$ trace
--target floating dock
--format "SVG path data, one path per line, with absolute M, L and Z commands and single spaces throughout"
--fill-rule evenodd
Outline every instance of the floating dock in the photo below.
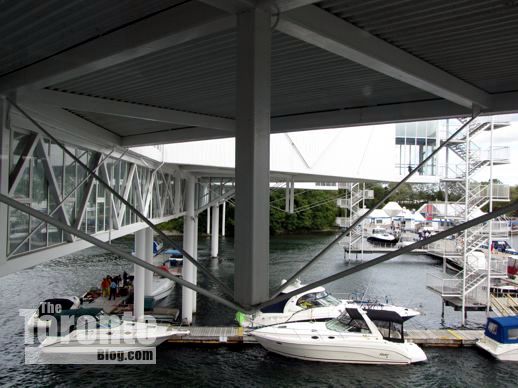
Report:
M 253 336 L 249 334 L 249 330 L 239 327 L 198 327 L 194 326 L 189 328 L 190 334 L 186 336 L 174 337 L 168 340 L 168 344 L 194 344 L 217 345 L 247 345 L 258 344 Z M 483 330 L 477 330 L 431 329 L 417 330 L 410 329 L 405 331 L 405 339 L 411 342 L 427 347 L 465 347 L 474 346 L 477 341 L 483 336 Z

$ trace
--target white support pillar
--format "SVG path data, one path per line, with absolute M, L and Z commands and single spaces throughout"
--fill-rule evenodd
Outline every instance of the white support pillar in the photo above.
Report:
M 223 236 L 224 238 L 226 231 L 226 201 L 223 201 L 222 207 L 222 211 L 221 232 L 221 236 Z
M 181 212 L 181 178 L 178 174 L 178 172 L 177 172 L 174 178 L 174 214 L 177 214 Z
M 219 249 L 219 205 L 217 204 L 213 206 L 212 207 L 212 221 L 211 248 L 211 257 L 213 258 L 218 257 Z
M 198 217 L 196 214 L 194 221 L 194 239 L 193 256 L 197 261 L 198 259 Z M 194 291 L 192 291 L 193 295 L 193 313 L 197 313 L 197 293 Z M 197 285 L 197 269 L 194 265 L 193 268 L 193 278 L 192 283 L 196 285 Z
M 8 124 L 8 104 L 5 98 L 0 98 L 0 193 L 8 196 L 9 188 L 9 144 L 10 136 Z M 8 206 L 2 203 L 0 205 L 0 266 L 7 261 L 8 231 L 9 215 Z
M 195 200 L 195 179 L 193 176 L 189 176 L 186 183 L 185 202 L 185 209 L 186 213 L 184 217 L 183 249 L 192 256 L 194 254 L 195 222 L 194 202 Z M 193 304 L 193 291 L 183 286 L 182 291 L 182 320 L 184 324 L 192 324 Z M 194 267 L 192 263 L 184 259 L 182 274 L 184 280 L 191 282 L 193 282 L 194 274 Z
M 154 237 L 153 230 L 148 226 L 145 230 L 145 259 L 147 263 L 153 264 L 153 245 Z M 149 271 L 150 270 L 145 270 L 145 295 L 148 296 L 152 294 L 153 288 L 153 272 Z
M 294 199 L 295 193 L 294 195 L 295 185 L 293 178 L 290 183 L 290 198 L 289 209 L 289 213 L 292 214 L 294 213 Z
M 210 205 L 207 209 L 207 220 L 206 224 L 207 228 L 206 232 L 208 236 L 209 235 L 211 234 L 211 209 Z
M 138 265 L 134 265 L 134 279 L 133 283 L 134 289 L 134 316 L 137 321 L 143 321 L 144 317 L 144 303 L 145 281 L 145 269 Z M 146 233 L 145 228 L 135 232 L 135 255 L 139 258 L 145 260 L 146 252 Z
M 267 300 L 269 295 L 269 164 L 271 77 L 270 73 L 271 51 L 271 26 L 270 13 L 259 9 L 253 9 L 248 11 L 238 14 L 238 66 L 236 152 L 236 187 L 235 272 L 234 279 L 236 300 L 245 305 L 251 305 Z
M 289 180 L 286 181 L 285 196 L 285 212 L 288 213 L 290 212 L 290 200 L 291 184 Z

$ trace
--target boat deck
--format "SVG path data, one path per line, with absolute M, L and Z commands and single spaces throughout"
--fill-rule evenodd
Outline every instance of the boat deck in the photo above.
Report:
M 189 328 L 190 332 L 189 336 L 175 337 L 168 340 L 168 344 L 195 344 L 218 345 L 237 345 L 258 344 L 254 337 L 250 335 L 248 330 L 240 327 L 198 327 L 194 326 Z M 474 346 L 477 340 L 483 336 L 483 330 L 477 330 L 431 329 L 418 330 L 410 329 L 405 331 L 405 336 L 407 340 L 423 346 L 434 347 L 461 347 Z

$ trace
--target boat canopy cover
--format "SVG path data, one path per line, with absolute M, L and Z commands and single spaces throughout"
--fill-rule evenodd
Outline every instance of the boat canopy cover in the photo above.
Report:
M 368 309 L 366 312 L 368 317 L 372 320 L 374 321 L 378 321 L 393 322 L 402 324 L 404 321 L 403 317 L 395 311 L 376 309 Z
M 51 299 L 48 299 L 39 304 L 38 311 L 38 317 L 45 315 L 53 315 L 53 312 L 55 312 L 58 305 L 60 311 L 68 310 L 74 305 L 74 301 L 69 299 L 63 298 L 55 298 Z
M 490 338 L 500 343 L 518 343 L 518 316 L 511 316 L 507 317 L 494 317 L 488 318 L 487 324 L 485 330 L 485 335 Z

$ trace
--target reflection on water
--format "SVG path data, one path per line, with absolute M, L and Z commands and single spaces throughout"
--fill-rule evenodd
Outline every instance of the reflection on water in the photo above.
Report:
M 221 347 L 176 347 L 166 346 L 159 349 L 157 366 L 121 366 L 116 368 L 93 366 L 23 366 L 23 319 L 18 316 L 18 308 L 35 308 L 40 300 L 56 296 L 79 295 L 89 288 L 98 285 L 103 276 L 132 270 L 132 265 L 117 257 L 95 248 L 90 248 L 77 254 L 56 260 L 0 279 L 0 325 L 3 331 L 0 337 L 0 362 L 4 367 L 0 382 L 16 385 L 77 385 L 83 383 L 91 385 L 121 384 L 125 385 L 148 384 L 161 385 L 180 384 L 190 386 L 231 384 L 238 386 L 260 385 L 295 386 L 301 385 L 322 386 L 366 385 L 385 386 L 509 386 L 517 381 L 518 373 L 512 364 L 496 362 L 475 349 L 425 349 L 429 360 L 426 364 L 401 367 L 358 366 L 311 363 L 288 359 L 269 353 L 258 346 L 241 348 Z M 426 272 L 440 272 L 439 263 L 425 256 L 405 256 L 363 271 L 328 285 L 329 290 L 337 295 L 355 293 L 366 298 L 376 298 L 418 309 L 422 315 L 409 321 L 408 327 L 426 328 L 438 328 L 444 325 L 455 327 L 460 325 L 460 314 L 446 307 L 444 319 L 441 318 L 441 298 L 425 288 Z M 306 235 L 271 238 L 270 274 L 272 290 L 304 264 L 334 237 L 330 235 Z M 232 240 L 223 238 L 220 247 L 221 260 L 209 259 L 209 240 L 200 239 L 200 259 L 221 280 L 231 286 L 233 282 L 233 257 Z M 216 325 L 232 324 L 234 312 L 204 297 L 198 297 L 197 324 Z M 342 249 L 336 246 L 301 279 L 306 283 L 345 269 Z M 181 297 L 181 287 L 176 287 L 171 295 L 160 304 L 176 306 Z M 469 326 L 478 327 L 485 321 L 484 313 L 468 313 Z M 201 275 L 198 284 L 213 288 Z M 119 242 L 118 245 L 130 248 L 131 242 Z

